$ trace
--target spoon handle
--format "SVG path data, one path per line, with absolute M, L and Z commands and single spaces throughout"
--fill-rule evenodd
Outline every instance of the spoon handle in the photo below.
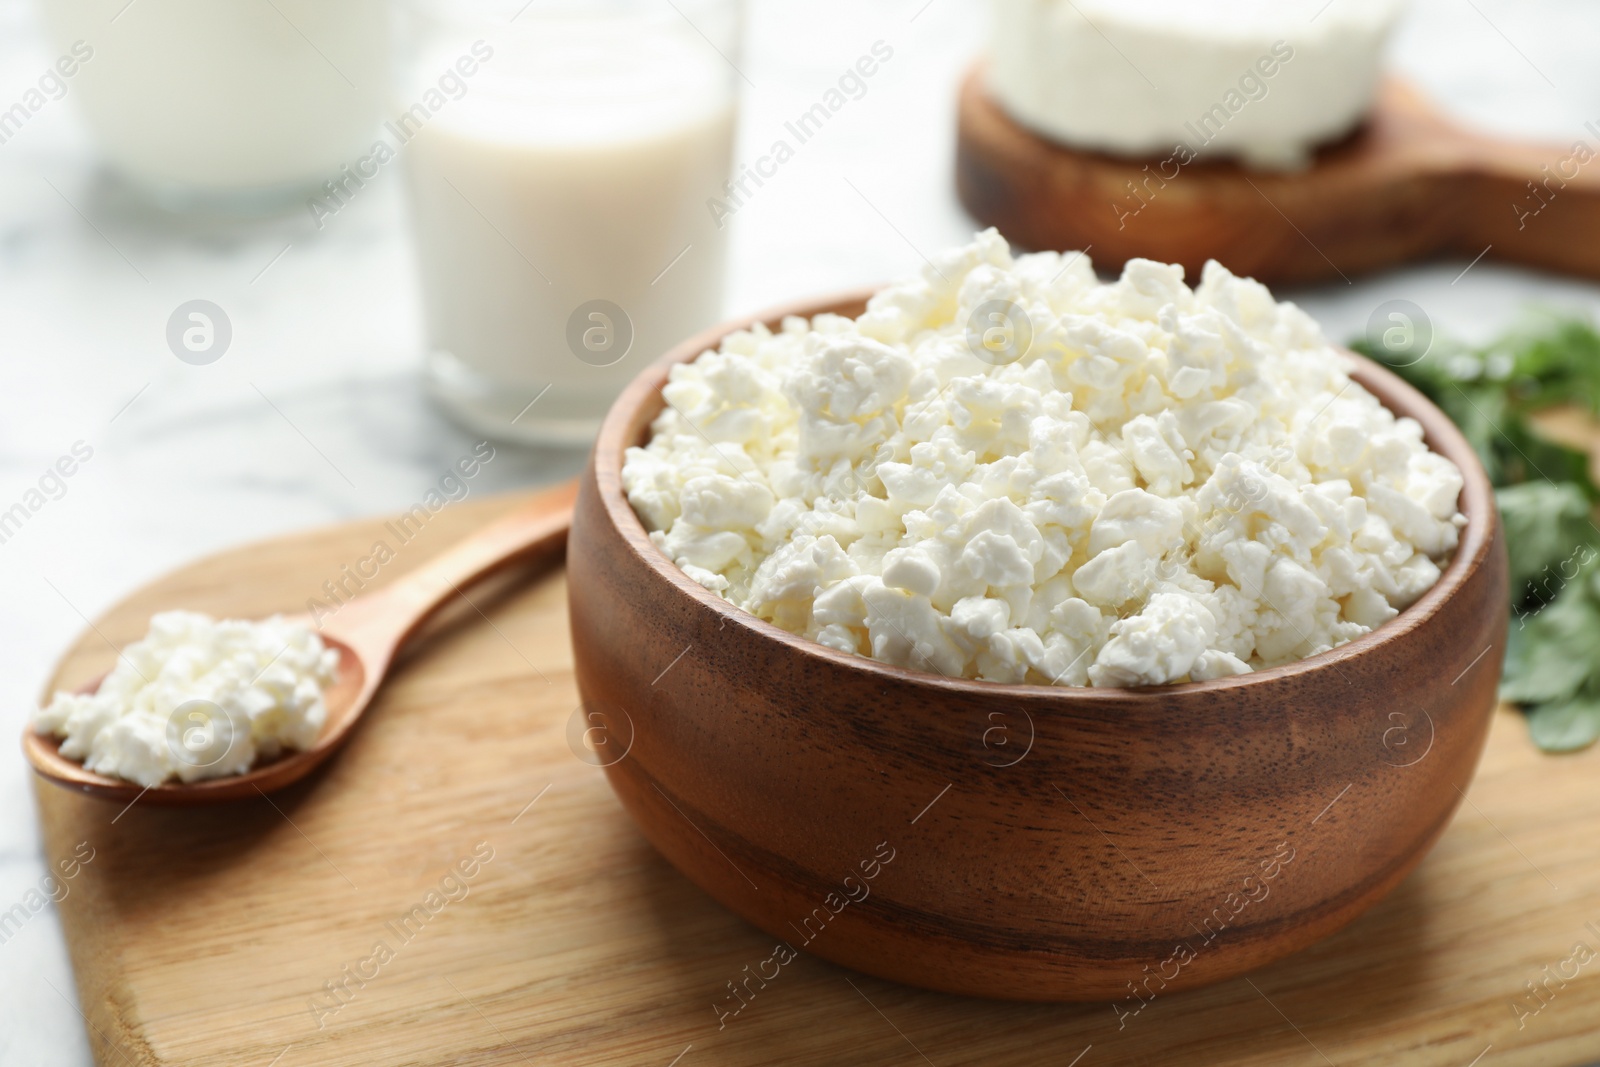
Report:
M 359 651 L 370 669 L 380 672 L 391 656 L 435 610 L 473 583 L 531 555 L 563 551 L 577 493 L 577 480 L 570 480 L 539 493 L 520 506 L 385 587 L 352 600 L 327 622 L 325 630 Z

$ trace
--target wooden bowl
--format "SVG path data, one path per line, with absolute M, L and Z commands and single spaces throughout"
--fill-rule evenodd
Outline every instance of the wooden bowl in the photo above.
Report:
M 579 689 L 612 786 L 647 838 L 689 879 L 771 936 L 775 945 L 732 975 L 717 1012 L 732 1011 L 780 975 L 791 950 L 804 950 L 862 971 L 947 992 L 1026 1000 L 1114 1000 L 1121 1015 L 1170 990 L 1218 981 L 1273 961 L 1339 929 L 1397 886 L 1447 826 L 1479 759 L 1494 704 L 1507 623 L 1507 561 L 1489 483 L 1466 441 L 1438 409 L 1388 371 L 1362 359 L 1354 376 L 1393 410 L 1419 420 L 1430 445 L 1462 468 L 1467 528 L 1441 580 L 1415 604 L 1376 631 L 1320 656 L 1236 678 L 1139 690 L 1011 685 L 949 679 L 834 651 L 756 618 L 692 582 L 654 546 L 619 487 L 624 448 L 646 440 L 670 365 L 691 360 L 730 331 L 790 314 L 860 314 L 866 294 L 854 294 L 725 324 L 683 343 L 633 381 L 606 418 L 581 486 L 568 548 L 571 624 Z
M 1453 124 L 1401 79 L 1386 79 L 1365 124 L 1349 137 L 1319 151 L 1307 169 L 1275 172 L 1252 170 L 1229 161 L 1185 161 L 1181 153 L 1136 160 L 1077 150 L 1050 141 L 1016 123 L 988 94 L 981 62 L 968 72 L 959 93 L 955 187 L 970 214 L 1025 249 L 1091 250 L 1092 259 L 1114 273 L 1133 256 L 1180 264 L 1193 279 L 1209 257 L 1271 286 L 1338 280 L 1432 256 L 1498 260 L 1600 278 L 1600 169 L 1591 162 L 1600 127 L 1587 130 L 1583 147 L 1519 142 L 1476 134 Z

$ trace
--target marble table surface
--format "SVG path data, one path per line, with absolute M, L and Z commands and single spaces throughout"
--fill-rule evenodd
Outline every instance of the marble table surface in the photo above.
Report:
M 0 550 L 0 740 L 18 735 L 59 652 L 93 616 L 131 590 L 184 561 L 238 543 L 338 520 L 398 510 L 415 502 L 473 440 L 434 411 L 419 387 L 420 333 L 412 251 L 396 179 L 386 176 L 319 232 L 304 211 L 250 223 L 203 224 L 154 215 L 99 164 L 68 93 L 0 147 L 0 511 L 21 498 L 58 457 L 83 440 L 94 455 Z M 895 48 L 894 61 L 733 218 L 728 311 L 739 311 L 915 271 L 924 252 L 962 241 L 974 229 L 952 192 L 953 85 L 985 40 L 985 5 L 968 0 L 752 0 L 741 64 L 750 81 L 741 109 L 739 158 L 752 159 L 877 39 Z M 1589 51 L 1600 35 L 1600 6 L 1573 0 L 1419 0 L 1394 42 L 1391 61 L 1464 121 L 1500 132 L 1570 144 L 1600 112 L 1600 70 Z M 1397 296 L 1421 305 L 1439 328 L 1474 339 L 1497 331 L 1528 301 L 1600 309 L 1600 286 L 1463 260 L 1291 293 L 1340 340 L 1360 332 L 1375 306 Z M 0 946 L 0 1065 L 72 1065 L 90 1062 L 56 914 L 47 908 Z M 30 776 L 10 740 L 0 761 L 0 912 L 19 901 L 44 875 Z M 222 305 L 234 325 L 233 347 L 220 362 L 199 368 L 176 360 L 165 344 L 165 322 L 179 304 L 199 296 Z M 0 101 L 14 101 L 55 56 L 39 36 L 31 3 L 0 0 Z M 506 449 L 473 485 L 474 494 L 513 490 L 573 473 L 581 456 Z

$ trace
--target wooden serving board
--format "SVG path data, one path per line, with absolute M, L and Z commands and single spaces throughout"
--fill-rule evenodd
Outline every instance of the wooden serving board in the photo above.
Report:
M 60 908 L 92 1046 L 101 1065 L 208 1065 L 539 1064 L 662 1067 L 771 1064 L 969 1065 L 1244 1064 L 1576 1065 L 1600 1058 L 1600 955 L 1573 963 L 1576 943 L 1600 954 L 1600 749 L 1560 758 L 1536 752 L 1518 715 L 1501 712 L 1467 800 L 1437 848 L 1393 895 L 1334 938 L 1241 980 L 1155 999 L 1122 1027 L 1109 1005 L 1018 1005 L 937 995 L 848 972 L 802 953 L 722 1025 L 732 982 L 773 955 L 772 940 L 716 905 L 649 849 L 613 797 L 599 768 L 576 757 L 567 728 L 575 706 L 562 573 L 547 567 L 482 592 L 420 639 L 343 753 L 308 781 L 267 798 L 209 809 L 118 808 L 41 782 L 37 790 L 48 863 L 93 848 Z M 179 606 L 244 617 L 303 609 L 325 580 L 393 535 L 376 519 L 248 546 L 192 565 L 139 592 L 108 613 L 65 657 L 53 685 L 70 687 L 108 668 L 116 646 L 141 636 L 150 612 Z M 441 513 L 378 574 L 385 582 L 517 502 L 503 498 L 457 504 Z M 1549 982 L 1535 1000 L 1526 982 Z
M 981 62 L 968 73 L 959 92 L 956 185 L 961 202 L 974 217 L 1022 247 L 1039 250 L 1089 250 L 1094 262 L 1113 271 L 1135 256 L 1182 264 L 1192 283 L 1208 258 L 1271 286 L 1351 279 L 1359 274 L 1433 257 L 1498 260 L 1600 278 L 1600 127 L 1592 124 L 1568 145 L 1519 142 L 1474 133 L 1454 124 L 1405 82 L 1391 77 L 1383 83 L 1366 122 L 1348 138 L 1320 149 L 1304 170 L 1264 171 L 1193 155 L 1188 145 L 1147 159 L 1130 159 L 1065 147 L 1020 126 L 992 99 Z

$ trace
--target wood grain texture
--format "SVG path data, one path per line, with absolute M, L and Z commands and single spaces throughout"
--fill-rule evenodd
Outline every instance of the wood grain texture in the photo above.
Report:
M 1320 150 L 1306 170 L 1287 172 L 1253 171 L 1228 161 L 1186 163 L 1183 155 L 1134 160 L 1072 149 L 1047 140 L 1014 122 L 989 96 L 981 63 L 971 70 L 959 90 L 956 191 L 970 213 L 1024 248 L 1074 250 L 1092 246 L 1093 261 L 1112 270 L 1134 256 L 1181 264 L 1194 282 L 1207 258 L 1273 286 L 1341 279 L 1415 260 L 1440 257 L 1486 258 L 1600 278 L 1600 175 L 1567 145 L 1522 143 L 1479 135 L 1455 126 L 1405 83 L 1392 79 L 1383 84 L 1369 120 L 1351 137 Z
M 1233 678 L 1140 690 L 1010 685 L 945 678 L 830 650 L 749 615 L 699 586 L 656 549 L 619 487 L 624 450 L 647 435 L 670 363 L 690 359 L 742 322 L 720 326 L 680 345 L 625 390 L 601 429 L 575 510 L 567 565 L 579 594 L 570 603 L 580 693 L 596 714 L 628 728 L 629 756 L 606 767 L 615 789 L 650 841 L 699 886 L 770 934 L 854 969 L 947 992 L 1025 1000 L 1110 1000 L 1133 1012 L 1150 996 L 1234 977 L 1303 947 L 1343 926 L 1395 887 L 1443 831 L 1477 762 L 1493 708 L 1506 632 L 1506 557 L 1491 488 L 1469 445 L 1442 413 L 1389 371 L 1356 356 L 1352 376 L 1392 410 L 1418 420 L 1431 447 L 1456 463 L 1464 475 L 1462 542 L 1438 583 L 1390 624 L 1321 656 Z M 666 685 L 640 648 L 684 655 Z M 860 297 L 799 308 L 801 315 L 860 313 Z
M 1483 764 L 1451 826 L 1421 866 L 1393 894 L 1343 931 L 1278 964 L 1210 989 L 1160 996 L 1122 1028 L 1109 1005 L 1029 1006 L 933 994 L 843 970 L 803 952 L 720 1029 L 714 1005 L 773 952 L 773 939 L 736 918 L 678 874 L 643 840 L 596 768 L 574 757 L 566 735 L 576 696 L 560 573 L 473 598 L 494 626 L 466 607 L 413 650 L 345 749 L 314 777 L 272 798 L 201 810 L 119 809 L 42 783 L 37 788 L 48 860 L 63 858 L 84 840 L 97 850 L 60 907 L 95 1054 L 106 1065 L 313 1065 L 537 1063 L 615 1067 L 750 1065 L 924 1064 L 913 1045 L 938 1067 L 1029 1067 L 1044 1062 L 1083 1066 L 1151 1063 L 1309 1065 L 1372 1063 L 1463 1067 L 1492 1042 L 1485 1064 L 1561 1067 L 1592 1059 L 1600 1023 L 1600 974 L 1591 963 L 1519 1031 L 1510 1005 L 1581 940 L 1600 949 L 1600 862 L 1585 830 L 1600 814 L 1600 750 L 1554 759 L 1533 750 L 1519 715 L 1497 714 Z M 340 564 L 365 554 L 384 528 L 376 519 L 250 547 L 195 564 L 132 596 L 96 624 L 113 643 L 139 637 L 151 611 L 172 605 L 248 616 L 298 608 Z M 482 841 L 494 849 L 462 900 L 447 904 L 402 946 L 390 930 Z M 450 507 L 390 567 L 407 569 L 515 504 L 499 498 Z M 396 956 L 319 1030 L 310 1000 L 385 938 Z M 92 631 L 65 657 L 55 684 L 71 685 L 107 668 L 113 653 Z M 936 806 L 899 843 L 912 850 L 937 833 Z M 634 653 L 660 673 L 680 650 L 640 645 Z

